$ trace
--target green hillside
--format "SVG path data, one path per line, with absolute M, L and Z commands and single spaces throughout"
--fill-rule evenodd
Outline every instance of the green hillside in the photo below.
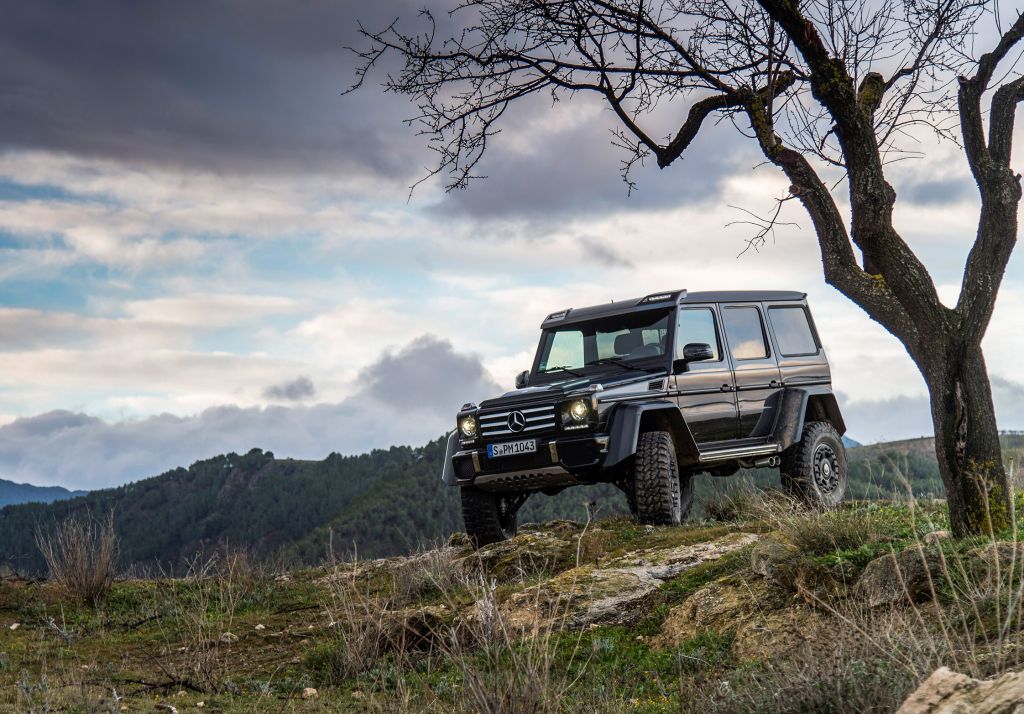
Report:
M 189 556 L 226 544 L 248 550 L 253 556 L 305 563 L 321 562 L 331 549 L 339 556 L 357 552 L 360 558 L 402 554 L 443 538 L 462 528 L 457 491 L 441 486 L 440 475 L 445 443 L 441 438 L 420 448 L 396 447 L 354 456 L 331 455 L 321 462 L 274 458 L 273 454 L 256 449 L 242 456 L 233 453 L 208 459 L 149 479 L 51 504 L 27 504 L 0 508 L 0 565 L 21 573 L 39 572 L 43 566 L 33 540 L 38 526 L 49 526 L 71 513 L 101 515 L 112 510 L 121 542 L 121 564 L 177 570 Z M 929 439 L 850 448 L 850 498 L 861 499 L 942 496 L 942 487 Z M 603 517 L 626 512 L 625 498 L 612 486 L 571 488 L 554 497 L 533 496 L 522 509 L 520 522 L 544 522 L 561 518 L 584 521 L 589 503 Z M 759 470 L 726 478 L 700 477 L 697 482 L 695 518 L 703 517 L 701 504 L 720 492 L 751 483 L 764 488 L 777 485 L 777 471 Z M 1007 459 L 1019 463 L 1024 450 L 1024 435 L 1003 436 Z

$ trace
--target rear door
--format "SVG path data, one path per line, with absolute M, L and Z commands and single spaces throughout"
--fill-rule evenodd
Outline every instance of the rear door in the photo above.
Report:
M 726 341 L 734 375 L 738 416 L 737 439 L 768 437 L 773 427 L 782 386 L 780 371 L 768 339 L 761 303 L 740 303 L 720 305 Z
M 705 343 L 711 346 L 714 359 L 689 364 L 684 372 L 671 376 L 669 385 L 696 442 L 703 443 L 735 438 L 737 425 L 737 413 L 732 368 L 725 354 L 717 308 L 713 305 L 687 305 L 678 309 L 676 320 L 674 357 L 682 358 L 684 345 L 692 343 Z
M 829 384 L 831 380 L 828 362 L 815 328 L 808 307 L 801 303 L 776 303 L 767 305 L 768 323 L 777 355 L 781 378 L 785 386 L 795 386 L 821 384 Z

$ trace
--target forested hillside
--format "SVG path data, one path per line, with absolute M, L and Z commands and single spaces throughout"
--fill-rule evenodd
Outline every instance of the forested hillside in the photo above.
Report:
M 421 448 L 395 447 L 355 456 L 331 455 L 321 462 L 279 459 L 256 448 L 247 454 L 219 456 L 145 480 L 51 504 L 27 504 L 0 509 L 0 564 L 19 572 L 38 572 L 43 566 L 34 542 L 36 527 L 47 527 L 71 513 L 100 516 L 113 511 L 121 545 L 121 563 L 179 569 L 187 557 L 223 544 L 246 549 L 259 558 L 281 557 L 296 562 L 315 563 L 327 556 L 331 547 L 338 556 L 356 551 L 362 558 L 404 553 L 447 536 L 462 527 L 457 491 L 443 487 L 439 479 L 445 444 L 441 438 Z M 917 497 L 941 497 L 942 488 L 929 439 L 850 448 L 850 498 L 894 498 L 911 492 Z M 554 497 L 533 496 L 520 513 L 520 522 L 541 522 L 559 518 L 585 520 L 590 502 L 602 516 L 625 512 L 625 498 L 611 486 L 571 488 Z M 700 504 L 714 492 L 751 482 L 765 488 L 777 484 L 777 472 L 761 470 L 728 478 L 699 477 L 693 517 L 702 517 Z M 1024 436 L 1003 436 L 1007 460 L 1019 462 L 1024 449 Z

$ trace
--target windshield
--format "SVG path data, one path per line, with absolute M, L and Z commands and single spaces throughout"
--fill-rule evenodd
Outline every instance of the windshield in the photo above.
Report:
M 643 370 L 658 365 L 667 354 L 670 311 L 646 310 L 547 330 L 542 334 L 540 355 L 536 371 L 538 375 L 568 374 L 572 376 L 581 376 L 602 365 L 615 365 L 621 368 Z

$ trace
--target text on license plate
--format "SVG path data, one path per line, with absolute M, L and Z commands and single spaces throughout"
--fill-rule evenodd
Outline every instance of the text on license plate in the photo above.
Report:
M 494 444 L 487 445 L 488 458 L 494 458 L 536 452 L 536 439 L 526 439 L 517 441 Z

